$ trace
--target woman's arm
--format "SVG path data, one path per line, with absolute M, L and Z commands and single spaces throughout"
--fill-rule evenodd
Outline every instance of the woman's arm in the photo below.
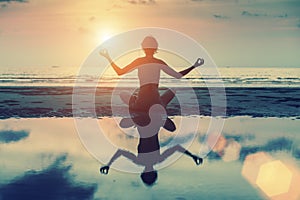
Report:
M 111 58 L 106 49 L 101 49 L 103 50 L 100 50 L 99 54 L 107 59 L 112 67 L 113 67 L 114 70 L 119 76 L 125 74 L 129 72 L 135 68 L 136 68 L 136 64 L 137 63 L 133 62 L 125 67 L 123 68 L 121 68 L 117 65 L 115 63 Z
M 125 150 L 118 149 L 117 151 L 110 160 L 107 165 L 100 168 L 100 173 L 104 174 L 108 174 L 109 169 L 111 165 L 115 160 L 121 156 L 123 156 L 129 159 L 135 163 L 137 162 L 137 157 L 132 153 L 128 151 L 123 151 Z
M 190 67 L 186 69 L 179 72 L 181 74 L 183 75 L 181 76 L 184 76 L 194 69 L 195 68 L 200 66 L 204 64 L 204 59 L 198 58 L 194 64 L 195 65 L 193 65 Z
M 193 159 L 196 164 L 197 165 L 198 165 L 202 164 L 203 160 L 203 159 L 195 155 L 194 155 L 180 145 L 176 145 L 166 150 L 161 154 L 160 161 L 161 162 L 168 158 L 169 157 L 177 151 L 185 154 L 189 156 Z
M 194 64 L 190 67 L 186 69 L 179 72 L 177 72 L 170 67 L 166 64 L 162 67 L 162 70 L 169 75 L 174 77 L 175 78 L 179 79 L 180 78 L 181 78 L 189 73 L 195 68 L 200 66 L 204 64 L 204 60 L 200 58 L 198 58 Z

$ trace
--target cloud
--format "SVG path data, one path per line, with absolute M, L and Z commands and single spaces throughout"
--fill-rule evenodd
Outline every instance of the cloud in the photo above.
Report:
M 57 200 L 66 199 L 78 200 L 87 199 L 93 199 L 94 194 L 97 188 L 95 184 L 88 184 L 74 181 L 74 175 L 70 174 L 70 170 L 72 167 L 72 165 L 66 165 L 65 162 L 67 158 L 67 155 L 59 155 L 56 159 L 49 167 L 41 171 L 31 171 L 27 172 L 22 176 L 16 178 L 9 183 L 4 185 L 0 186 L 0 199 L 2 200 L 15 199 L 13 200 L 30 199 Z
M 4 9 L 8 7 L 8 3 L 16 2 L 19 3 L 27 3 L 30 1 L 26 0 L 0 0 L 0 9 Z
M 296 159 L 300 159 L 300 149 L 294 149 L 292 154 Z
M 27 3 L 30 1 L 26 0 L 0 0 L 0 4 L 2 2 L 8 3 L 15 2 L 23 3 Z
M 91 16 L 89 19 L 89 21 L 93 21 L 97 18 L 95 16 Z
M 205 2 L 216 3 L 220 4 L 221 2 L 224 6 L 224 4 L 229 4 L 233 3 L 238 4 L 239 2 L 239 0 L 226 0 L 228 1 L 220 0 L 191 0 L 189 1 L 196 2 Z
M 254 140 L 257 137 L 253 134 L 249 134 L 251 133 L 239 135 L 232 135 L 224 133 L 223 132 L 223 136 L 224 136 L 226 140 L 232 140 L 236 141 L 240 143 Z M 204 143 L 206 138 L 206 135 L 203 135 L 199 137 L 198 140 L 200 143 Z
M 191 141 L 194 137 L 194 134 L 190 133 L 189 134 L 182 136 L 176 136 L 178 137 L 173 136 L 167 137 L 164 141 L 160 141 L 160 146 L 162 147 L 166 147 L 164 146 L 170 147 L 174 146 L 178 144 L 184 144 Z
M 283 137 L 282 137 L 270 140 L 264 144 L 263 145 L 245 146 L 242 145 L 242 147 L 240 151 L 239 160 L 242 161 L 250 154 L 253 154 L 259 152 L 272 152 L 283 151 L 292 152 L 292 156 L 297 159 L 299 159 L 300 157 L 300 149 L 296 148 L 293 148 L 294 144 L 293 140 Z M 238 142 L 239 143 L 247 143 L 247 141 L 250 141 L 255 139 L 255 135 L 238 135 L 236 136 L 223 136 L 228 140 L 233 140 Z M 211 151 L 207 156 L 208 159 L 213 160 L 221 160 L 223 155 L 218 152 Z M 203 137 L 199 137 L 199 142 L 203 142 L 204 140 L 204 135 Z
M 217 19 L 227 19 L 228 17 L 223 15 L 215 14 L 212 16 Z
M 255 153 L 261 151 L 267 152 L 282 151 L 292 151 L 293 141 L 291 140 L 283 137 L 272 140 L 268 141 L 265 145 L 260 146 L 242 147 L 240 154 L 240 160 L 243 161 L 246 157 L 247 155 Z
M 227 135 L 224 137 L 228 140 L 232 139 L 240 143 L 242 142 L 254 140 L 256 138 L 254 134 L 245 134 L 241 135 Z
M 221 154 L 217 153 L 219 152 L 210 151 L 208 155 L 207 156 L 208 159 L 213 160 L 221 160 L 222 159 Z
M 79 27 L 78 30 L 80 33 L 85 34 L 89 33 L 89 29 L 88 29 L 84 27 Z
M 242 11 L 241 15 L 244 16 L 255 17 L 268 16 L 266 14 L 262 13 L 254 13 L 247 11 L 243 10 L 245 11 Z
M 275 15 L 274 17 L 281 18 L 287 18 L 288 16 L 288 14 L 286 13 L 284 14 Z
M 135 4 L 146 5 L 156 4 L 156 0 L 128 0 L 127 2 L 131 4 Z
M 29 132 L 25 130 L 16 131 L 10 130 L 2 130 L 4 131 L 0 131 L 0 143 L 10 143 L 19 141 L 24 139 L 28 137 L 29 136 Z

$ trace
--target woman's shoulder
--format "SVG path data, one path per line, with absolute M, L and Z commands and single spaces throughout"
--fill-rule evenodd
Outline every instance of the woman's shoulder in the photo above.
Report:
M 156 58 L 155 59 L 156 61 L 161 64 L 166 64 L 162 59 Z
M 138 65 L 146 64 L 151 63 L 155 63 L 163 65 L 167 65 L 166 64 L 162 59 L 156 58 L 154 57 L 150 59 L 146 57 L 140 57 L 136 59 L 132 62 Z

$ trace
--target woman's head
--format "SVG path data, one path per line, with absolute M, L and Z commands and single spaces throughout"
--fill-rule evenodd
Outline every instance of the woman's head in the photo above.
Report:
M 142 172 L 140 178 L 141 176 L 142 181 L 148 186 L 151 186 L 156 182 L 157 178 L 157 171 L 153 170 L 153 171 Z
M 141 45 L 146 54 L 153 54 L 157 51 L 158 47 L 158 43 L 156 39 L 152 36 L 146 36 L 142 42 Z

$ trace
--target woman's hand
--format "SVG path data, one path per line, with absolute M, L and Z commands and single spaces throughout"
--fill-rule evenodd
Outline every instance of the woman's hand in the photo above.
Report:
M 197 165 L 201 165 L 203 163 L 203 159 L 197 156 L 193 155 L 192 157 L 194 161 L 196 164 Z
M 193 66 L 196 67 L 198 67 L 204 64 L 204 59 L 200 58 L 198 58 Z
M 103 174 L 108 174 L 109 168 L 111 167 L 108 166 L 104 166 L 100 168 L 100 173 Z
M 101 49 L 99 52 L 100 55 L 108 59 L 110 59 L 110 57 L 108 53 L 107 49 Z

